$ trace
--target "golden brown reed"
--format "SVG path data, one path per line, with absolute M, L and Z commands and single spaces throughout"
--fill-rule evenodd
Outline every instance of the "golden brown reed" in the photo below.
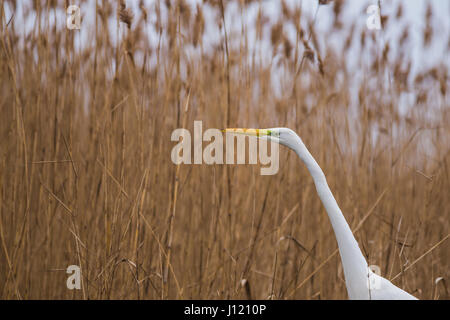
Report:
M 123 1 L 117 17 L 109 2 L 96 1 L 97 16 L 89 41 L 77 47 L 78 32 L 36 21 L 34 30 L 26 36 L 6 14 L 5 6 L 14 9 L 15 1 L 0 1 L 0 297 L 6 299 L 251 299 L 345 299 L 347 295 L 334 233 L 307 170 L 293 153 L 282 148 L 280 172 L 275 176 L 259 176 L 259 166 L 187 165 L 175 166 L 170 160 L 172 130 L 182 127 L 192 130 L 194 120 L 203 120 L 203 128 L 287 126 L 297 131 L 318 161 L 370 264 L 380 265 L 383 276 L 421 299 L 448 299 L 449 253 L 449 235 L 450 189 L 448 65 L 437 60 L 433 69 L 411 74 L 411 57 L 400 54 L 409 47 L 407 28 L 403 34 L 400 49 L 394 52 L 389 44 L 382 45 L 381 33 L 347 27 L 342 18 L 343 2 L 320 1 L 335 12 L 333 34 L 339 27 L 345 50 L 339 51 L 320 39 L 327 36 L 314 31 L 312 18 L 283 2 L 283 15 L 292 15 L 271 23 L 260 9 L 253 27 L 257 30 L 257 40 L 271 41 L 275 49 L 267 61 L 261 48 L 250 42 L 247 27 L 224 24 L 224 3 L 215 0 L 192 9 L 187 1 L 158 2 L 148 9 L 142 1 L 133 26 L 133 14 Z M 34 1 L 26 14 L 42 17 L 41 22 L 68 3 Z M 204 46 L 205 21 L 204 6 L 216 13 L 217 36 L 212 45 Z M 66 267 L 73 264 L 82 266 L 82 291 L 66 289 Z M 117 23 L 119 42 L 114 41 L 107 24 L 110 19 L 121 19 L 125 24 Z M 427 18 L 424 43 L 432 43 L 431 18 Z M 260 2 L 239 0 L 241 13 Z M 294 41 L 288 37 L 288 23 L 297 31 Z M 401 6 L 386 27 L 403 16 Z M 409 108 L 406 113 L 400 112 L 400 104 Z

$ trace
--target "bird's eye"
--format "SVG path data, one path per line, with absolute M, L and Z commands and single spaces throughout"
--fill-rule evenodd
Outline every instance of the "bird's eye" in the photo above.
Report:
M 268 134 L 269 136 L 278 137 L 280 136 L 279 132 L 273 130 L 269 130 L 269 134 Z

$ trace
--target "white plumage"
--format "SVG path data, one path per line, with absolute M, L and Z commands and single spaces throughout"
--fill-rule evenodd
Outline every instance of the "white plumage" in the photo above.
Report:
M 328 185 L 324 174 L 320 167 L 310 153 L 299 136 L 293 130 L 286 128 L 273 128 L 271 129 L 227 129 L 226 132 L 248 135 L 255 135 L 260 138 L 270 140 L 286 146 L 296 152 L 296 153 L 304 163 L 312 176 L 317 192 L 325 208 L 331 222 L 337 241 L 343 267 L 348 295 L 350 299 L 356 299 L 365 300 L 369 299 L 380 300 L 395 300 L 393 299 L 405 300 L 418 299 L 394 285 L 388 280 L 372 272 L 369 267 L 349 226 L 336 201 Z

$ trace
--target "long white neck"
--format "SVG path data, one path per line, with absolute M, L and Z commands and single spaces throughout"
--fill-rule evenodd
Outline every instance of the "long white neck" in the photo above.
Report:
M 305 164 L 313 179 L 316 187 L 317 192 L 325 208 L 330 220 L 337 240 L 345 277 L 348 294 L 350 299 L 361 299 L 361 297 L 365 297 L 369 298 L 368 290 L 365 290 L 368 277 L 368 268 L 367 263 L 351 230 L 336 201 L 327 183 L 325 175 L 300 138 L 298 136 L 298 140 L 295 146 L 291 146 Z

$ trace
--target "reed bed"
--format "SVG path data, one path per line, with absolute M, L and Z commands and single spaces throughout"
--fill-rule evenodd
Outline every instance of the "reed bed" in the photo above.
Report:
M 406 24 L 396 37 L 389 30 L 398 30 L 403 13 L 402 2 L 396 1 L 397 9 L 382 16 L 383 28 L 374 32 L 342 18 L 348 2 L 322 1 L 317 15 L 308 15 L 297 6 L 282 1 L 280 15 L 274 22 L 264 12 L 265 1 L 204 1 L 194 5 L 188 1 L 159 1 L 132 6 L 129 1 L 94 1 L 94 22 L 83 16 L 82 28 L 89 28 L 88 38 L 82 38 L 79 31 L 66 30 L 64 15 L 69 1 L 23 1 L 21 15 L 15 1 L 0 1 L 0 293 L 1 299 L 347 299 L 345 282 L 333 230 L 305 166 L 289 150 L 281 148 L 279 174 L 272 176 L 260 176 L 260 165 L 174 165 L 170 159 L 172 147 L 171 134 L 177 128 L 193 129 L 194 120 L 203 120 L 203 128 L 287 126 L 298 132 L 326 174 L 327 180 L 369 263 L 380 266 L 382 275 L 420 299 L 449 299 L 450 131 L 449 60 L 436 60 L 412 72 L 415 57 L 407 53 L 411 46 L 410 25 Z M 431 48 L 438 29 L 433 24 L 434 11 L 430 5 L 424 17 L 423 48 Z M 67 266 L 80 265 L 82 273 L 82 290 L 67 290 Z M 315 28 L 323 10 L 330 10 L 331 23 L 326 33 Z M 231 14 L 244 20 L 249 11 L 256 12 L 251 23 L 231 23 Z M 33 29 L 25 34 L 19 21 L 32 21 Z M 325 40 L 330 34 L 340 40 L 341 48 Z M 77 1 L 85 8 L 89 1 Z

